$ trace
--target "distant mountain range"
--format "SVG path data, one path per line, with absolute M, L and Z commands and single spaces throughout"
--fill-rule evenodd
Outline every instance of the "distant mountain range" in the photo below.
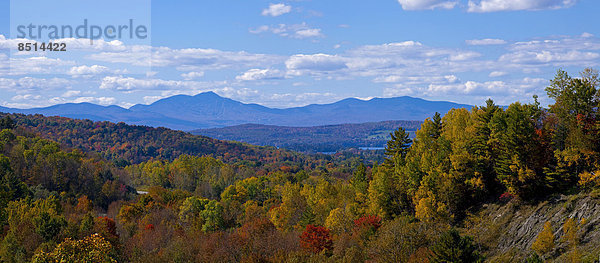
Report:
M 355 123 L 375 122 L 391 120 L 414 120 L 421 121 L 437 112 L 444 113 L 453 108 L 472 107 L 468 105 L 441 101 L 429 101 L 413 97 L 379 98 L 364 100 L 350 98 L 329 104 L 315 104 L 299 107 L 281 109 L 271 108 L 256 104 L 247 104 L 230 99 L 221 97 L 213 92 L 205 92 L 194 96 L 178 95 L 163 99 L 148 105 L 136 105 L 128 109 L 117 106 L 102 106 L 89 103 L 71 103 L 56 105 L 44 108 L 20 109 L 0 107 L 0 112 L 31 114 L 40 114 L 48 116 L 57 116 L 98 121 L 125 122 L 129 124 L 168 128 L 188 131 L 198 129 L 217 128 L 251 123 L 255 124 L 302 127 Z

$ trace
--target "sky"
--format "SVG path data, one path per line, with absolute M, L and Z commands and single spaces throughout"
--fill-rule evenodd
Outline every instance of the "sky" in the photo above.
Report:
M 243 102 L 281 108 L 293 107 L 316 103 L 329 103 L 350 97 L 361 98 L 407 96 L 480 105 L 489 97 L 504 106 L 516 101 L 531 102 L 533 95 L 538 95 L 543 105 L 551 103 L 543 91 L 559 68 L 575 76 L 586 67 L 598 68 L 600 62 L 599 1 L 593 0 L 387 0 L 383 1 L 323 0 L 265 1 L 258 0 L 182 1 L 165 0 L 95 1 L 65 0 L 57 2 L 34 0 L 0 0 L 0 106 L 19 108 L 43 107 L 57 104 L 88 102 L 103 105 L 117 105 L 127 108 L 137 104 L 148 104 L 163 98 L 179 94 L 193 95 L 208 91 Z M 90 36 L 51 35 L 49 26 L 70 26 L 74 29 L 83 24 L 90 31 L 94 25 L 104 33 L 90 40 Z M 18 51 L 19 43 L 64 43 L 67 51 Z M 144 28 L 138 36 L 125 30 L 121 37 L 113 37 L 120 25 Z M 26 27 L 30 25 L 38 26 L 30 34 Z

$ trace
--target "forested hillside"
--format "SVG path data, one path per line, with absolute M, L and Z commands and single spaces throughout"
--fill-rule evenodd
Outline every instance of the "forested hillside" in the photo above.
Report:
M 264 148 L 221 142 L 197 136 L 200 149 L 214 149 L 207 152 L 193 152 L 186 143 L 174 144 L 168 138 L 172 131 L 114 124 L 17 115 L 3 116 L 0 122 L 0 217 L 1 229 L 0 258 L 5 262 L 383 262 L 593 262 L 599 257 L 600 171 L 600 133 L 598 73 L 587 69 L 577 79 L 560 70 L 547 88 L 548 95 L 555 101 L 546 109 L 537 104 L 512 103 L 506 110 L 488 99 L 484 106 L 451 110 L 442 117 L 439 113 L 424 121 L 412 140 L 402 127 L 392 133 L 386 147 L 387 160 L 379 164 L 370 164 L 349 153 L 324 158 L 266 148 L 276 154 L 259 156 Z M 170 146 L 170 152 L 142 150 L 144 144 Z M 116 151 L 127 142 L 137 150 Z M 234 157 L 227 157 L 229 149 L 236 151 Z M 135 161 L 127 160 L 130 153 L 135 153 Z M 136 190 L 144 190 L 147 194 L 136 195 Z M 60 144 L 41 137 L 58 139 Z M 109 144 L 119 142 L 114 150 Z
M 280 148 L 284 148 L 296 151 L 313 153 L 318 152 L 335 152 L 351 148 L 372 147 L 383 147 L 390 138 L 389 134 L 398 128 L 402 127 L 412 134 L 417 130 L 421 123 L 420 121 L 386 121 L 384 122 L 379 122 L 356 124 L 348 124 L 308 127 L 292 127 L 249 124 L 220 128 L 195 130 L 190 132 L 193 134 L 202 135 L 217 139 L 239 141 L 256 145 L 273 146 Z
M 41 115 L 29 115 L 0 113 L 0 118 L 8 117 L 14 122 L 19 133 L 36 136 L 55 141 L 66 147 L 78 149 L 84 152 L 96 154 L 112 162 L 120 167 L 152 160 L 159 160 L 172 161 L 181 155 L 204 156 L 211 156 L 229 164 L 239 164 L 250 168 L 255 172 L 260 175 L 283 169 L 290 169 L 296 171 L 303 169 L 327 169 L 340 176 L 349 174 L 349 167 L 358 160 L 379 161 L 383 156 L 372 152 L 356 150 L 344 151 L 334 155 L 305 155 L 283 149 L 278 149 L 274 147 L 261 147 L 239 142 L 223 141 L 169 129 L 129 125 L 123 123 L 95 122 L 88 120 L 79 120 L 60 117 L 45 117 Z

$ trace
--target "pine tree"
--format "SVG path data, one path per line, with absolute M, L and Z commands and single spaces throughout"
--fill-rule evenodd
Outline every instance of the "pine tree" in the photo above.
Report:
M 15 126 L 14 122 L 9 116 L 3 117 L 5 118 L 0 119 L 0 130 L 7 129 L 13 129 Z
M 491 132 L 490 123 L 494 115 L 501 109 L 489 98 L 486 102 L 486 106 L 480 107 L 475 112 L 475 134 L 470 143 L 469 147 L 475 158 L 474 172 L 476 173 L 475 177 L 481 177 L 486 188 L 485 190 L 492 193 L 498 188 L 498 184 L 496 180 L 496 174 L 494 170 L 494 166 L 498 152 L 498 150 L 491 138 Z
M 441 116 L 439 112 L 436 112 L 433 117 L 432 120 L 434 129 L 431 135 L 435 140 L 441 136 L 443 125 Z
M 366 193 L 366 191 L 368 187 L 368 182 L 366 170 L 366 166 L 361 162 L 356 168 L 354 172 L 350 181 L 350 182 L 358 192 Z
M 403 162 L 404 158 L 405 158 L 409 148 L 412 141 L 409 137 L 409 133 L 402 127 L 399 127 L 397 130 L 390 134 L 391 138 L 387 143 L 385 150 L 385 155 L 387 155 L 385 162 L 388 164 L 394 164 Z
M 468 263 L 473 262 L 483 262 L 484 257 L 480 255 L 472 241 L 472 237 L 462 237 L 456 229 L 450 229 L 450 230 L 442 234 L 437 243 L 433 245 L 431 249 L 432 251 L 431 262 L 437 263 L 456 262 Z

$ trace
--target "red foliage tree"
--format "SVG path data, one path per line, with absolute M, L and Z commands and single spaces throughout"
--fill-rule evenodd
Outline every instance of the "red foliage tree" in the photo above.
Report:
M 354 223 L 356 228 L 369 228 L 376 231 L 381 225 L 381 220 L 382 219 L 377 216 L 372 215 L 368 216 L 364 216 L 358 219 L 354 220 Z
M 111 243 L 113 247 L 118 249 L 121 245 L 119 241 L 119 236 L 116 230 L 116 224 L 114 220 L 108 217 L 97 217 L 95 221 L 95 230 L 105 239 Z
M 372 215 L 368 216 L 364 216 L 358 219 L 354 220 L 354 226 L 352 235 L 354 239 L 358 240 L 362 243 L 366 243 L 376 232 L 381 226 L 381 218 L 377 216 Z
M 330 231 L 324 227 L 320 226 L 308 225 L 305 230 L 300 237 L 300 243 L 302 247 L 306 250 L 316 254 L 321 252 L 324 250 L 331 250 L 333 247 L 333 242 L 330 235 Z

